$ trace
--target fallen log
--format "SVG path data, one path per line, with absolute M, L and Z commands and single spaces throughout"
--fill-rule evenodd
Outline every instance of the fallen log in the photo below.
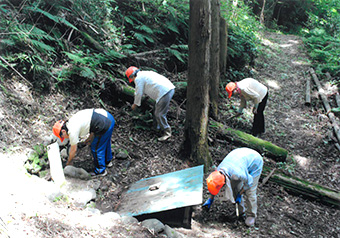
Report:
M 296 195 L 300 195 L 307 199 L 320 202 L 326 205 L 333 206 L 340 209 L 340 192 L 315 183 L 312 183 L 293 176 L 288 176 L 277 171 L 269 177 L 269 181 L 277 184 L 285 188 L 289 192 Z M 267 177 L 271 171 L 269 167 L 264 167 L 261 177 Z
M 216 136 L 217 138 L 226 140 L 234 144 L 248 147 L 253 149 L 257 151 L 261 154 L 274 160 L 278 162 L 285 162 L 288 154 L 288 151 L 285 149 L 273 144 L 272 143 L 253 136 L 247 133 L 237 130 L 228 127 L 221 123 L 214 121 L 210 121 L 209 126 L 218 130 Z
M 336 121 L 336 117 L 332 111 L 331 112 L 331 107 L 326 96 L 318 78 L 314 70 L 311 67 L 310 72 L 311 74 L 315 84 L 316 84 L 318 91 L 318 93 L 322 101 L 326 111 L 326 113 L 328 116 L 330 120 L 333 127 L 334 133 L 339 143 L 340 141 L 340 129 Z

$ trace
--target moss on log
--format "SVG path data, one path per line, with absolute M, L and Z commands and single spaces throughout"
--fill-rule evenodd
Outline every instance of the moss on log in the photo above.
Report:
M 340 192 L 320 185 L 318 184 L 309 182 L 296 177 L 286 175 L 277 171 L 269 178 L 269 181 L 278 184 L 283 187 L 289 192 L 295 194 L 300 195 L 307 199 L 320 202 L 326 205 L 333 206 L 340 209 Z M 264 167 L 262 175 L 264 177 L 270 172 L 270 168 Z
M 237 130 L 228 127 L 221 123 L 214 121 L 210 122 L 210 126 L 217 128 L 217 136 L 235 144 L 248 147 L 253 149 L 266 156 L 275 160 L 275 161 L 282 162 L 286 161 L 286 158 L 288 154 L 287 150 L 269 142 L 253 136 L 247 133 Z

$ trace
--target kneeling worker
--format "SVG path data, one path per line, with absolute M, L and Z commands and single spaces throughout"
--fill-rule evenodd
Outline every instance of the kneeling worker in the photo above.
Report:
M 239 148 L 231 151 L 224 159 L 213 173 L 211 173 L 207 179 L 207 187 L 212 196 L 202 205 L 209 208 L 212 204 L 215 195 L 217 195 L 223 186 L 227 186 L 225 188 L 226 193 L 228 193 L 226 197 L 230 197 L 232 202 L 240 203 L 240 215 L 246 215 L 245 222 L 247 226 L 254 226 L 257 213 L 257 196 L 256 192 L 260 176 L 262 172 L 263 164 L 263 159 L 261 155 L 253 149 L 247 148 Z M 245 200 L 247 207 L 246 211 L 242 197 L 245 193 Z
M 161 141 L 165 141 L 171 137 L 171 128 L 168 123 L 166 115 L 169 109 L 170 102 L 174 94 L 175 87 L 170 80 L 163 76 L 155 72 L 151 71 L 141 71 L 136 67 L 132 66 L 127 69 L 125 73 L 130 83 L 135 82 L 135 94 L 134 103 L 132 106 L 132 110 L 134 110 L 141 105 L 141 100 L 143 95 L 146 94 L 151 98 L 156 101 L 156 103 L 154 111 L 154 115 L 157 123 L 156 127 L 164 132 L 164 135 L 157 140 Z
M 107 174 L 106 167 L 110 167 L 110 163 L 113 157 L 111 147 L 111 138 L 115 122 L 113 116 L 108 112 L 103 109 L 87 109 L 79 111 L 75 114 L 67 121 L 63 121 L 61 120 L 57 121 L 53 127 L 53 132 L 62 142 L 66 138 L 70 140 L 70 148 L 68 160 L 66 165 L 70 165 L 76 154 L 78 142 L 80 138 L 89 135 L 85 142 L 87 145 L 91 144 L 91 149 L 94 160 L 95 169 L 91 176 L 104 176 Z

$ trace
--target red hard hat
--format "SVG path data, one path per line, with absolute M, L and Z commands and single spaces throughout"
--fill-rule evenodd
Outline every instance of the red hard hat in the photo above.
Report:
M 53 131 L 54 135 L 58 137 L 61 141 L 62 143 L 64 139 L 64 138 L 61 137 L 60 134 L 62 127 L 64 123 L 64 121 L 60 120 L 56 122 L 53 127 Z
M 227 84 L 225 88 L 228 94 L 228 98 L 230 98 L 232 96 L 232 92 L 234 91 L 236 87 L 236 83 L 232 82 L 231 82 Z
M 129 77 L 134 74 L 133 73 L 137 70 L 138 70 L 138 68 L 134 66 L 130 66 L 126 71 L 125 73 L 128 79 L 129 79 L 129 83 L 133 82 L 131 81 L 133 80 Z
M 216 170 L 210 174 L 206 180 L 207 182 L 207 186 L 210 193 L 215 196 L 215 195 L 219 194 L 218 193 L 225 183 L 225 176 L 218 171 Z

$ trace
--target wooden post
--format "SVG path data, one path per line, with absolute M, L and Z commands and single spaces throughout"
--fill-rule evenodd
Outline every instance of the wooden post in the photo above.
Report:
M 311 90 L 310 81 L 310 77 L 308 77 L 310 76 L 306 77 L 306 91 L 305 104 L 306 106 L 310 106 L 311 104 L 311 92 L 310 94 Z
M 339 126 L 338 126 L 336 121 L 336 117 L 332 111 L 331 113 L 331 107 L 326 96 L 322 87 L 320 83 L 314 70 L 311 67 L 310 72 L 311 74 L 315 84 L 316 84 L 320 98 L 321 98 L 327 114 L 330 120 L 333 127 L 334 133 L 339 143 L 340 141 L 340 131 Z
M 335 96 L 336 101 L 337 105 L 337 107 L 340 107 L 340 97 L 339 93 L 336 93 Z
M 335 94 L 335 98 L 337 106 L 338 107 L 340 107 L 340 96 L 338 92 Z M 326 77 L 329 83 L 332 79 L 332 78 L 329 72 L 327 72 L 326 75 Z

